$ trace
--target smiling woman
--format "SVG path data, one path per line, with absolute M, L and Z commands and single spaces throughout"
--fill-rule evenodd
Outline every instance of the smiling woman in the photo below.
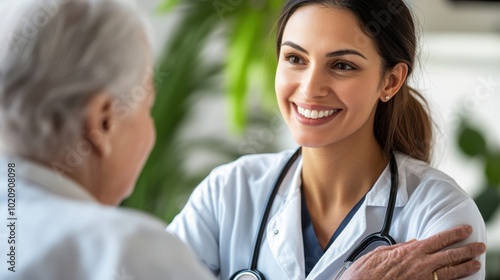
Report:
M 419 242 L 373 249 L 379 245 L 390 245 L 428 237 L 460 224 L 472 224 L 473 232 L 461 245 L 476 246 L 485 240 L 484 222 L 472 199 L 449 177 L 428 165 L 432 141 L 431 121 L 422 97 L 407 85 L 407 77 L 412 73 L 417 43 L 411 14 L 402 0 L 355 1 L 351 0 L 289 0 L 285 5 L 278 21 L 277 44 L 278 63 L 275 86 L 280 111 L 294 139 L 300 147 L 296 152 L 247 156 L 215 170 L 197 187 L 183 211 L 169 225 L 168 230 L 190 244 L 212 271 L 222 279 L 327 279 L 340 278 L 343 271 L 355 260 L 353 268 L 346 271 L 354 279 L 454 279 L 459 278 L 484 279 L 484 257 L 478 257 L 480 250 L 465 257 L 466 248 L 453 249 L 433 254 L 447 245 L 438 243 L 425 250 Z M 455 258 L 443 255 L 456 253 Z
M 335 108 L 339 113 L 348 117 L 355 107 L 368 106 L 360 109 L 370 114 L 366 116 L 357 115 L 367 126 L 369 135 L 372 127 L 375 131 L 374 135 L 387 158 L 391 150 L 398 150 L 418 159 L 429 162 L 432 138 L 431 121 L 424 106 L 416 100 L 423 100 L 422 96 L 408 86 L 406 80 L 413 70 L 416 48 L 415 29 L 412 22 L 404 19 L 411 19 L 408 9 L 402 9 L 401 3 L 394 1 L 387 2 L 385 8 L 377 10 L 373 7 L 365 7 L 362 2 L 343 2 L 345 9 L 328 9 L 328 3 L 324 2 L 317 13 L 310 10 L 292 14 L 294 10 L 285 10 L 280 21 L 277 50 L 280 57 L 277 75 L 277 88 L 283 83 L 290 85 L 286 79 L 297 79 L 297 72 L 286 71 L 291 65 L 285 66 L 282 62 L 287 60 L 297 68 L 306 61 L 312 65 L 300 73 L 302 81 L 321 63 L 324 69 L 329 68 L 329 80 L 301 82 L 303 88 L 307 82 L 318 87 L 326 83 L 336 84 L 330 88 L 337 93 L 335 97 L 346 99 L 344 106 L 350 105 L 350 112 L 341 112 L 342 107 Z M 303 47 L 292 40 L 299 36 L 303 41 L 313 44 L 311 51 L 319 51 L 311 54 Z M 326 24 L 312 27 L 319 19 Z M 390 36 L 396 36 L 405 40 L 391 40 Z M 337 50 L 323 49 L 331 46 L 338 46 Z M 346 120 L 351 129 L 356 129 L 347 118 Z M 309 91 L 318 92 L 317 88 L 308 88 Z M 337 19 L 335 23 L 327 21 L 333 18 Z M 305 107 L 303 116 L 308 113 Z M 289 7 L 297 8 L 301 4 Z M 362 26 L 358 22 L 358 18 L 362 21 Z M 345 131 L 341 126 L 337 129 Z M 357 101 L 366 102 L 362 105 Z M 310 116 L 314 118 L 313 110 Z M 364 12 L 369 8 L 370 13 Z M 341 103 L 342 99 L 335 102 Z
M 281 112 L 296 142 L 303 147 L 302 188 L 318 241 L 324 250 L 329 242 L 330 238 L 350 210 L 371 188 L 384 169 L 390 154 L 383 156 L 373 130 L 373 125 L 378 101 L 385 102 L 397 93 L 405 79 L 408 67 L 405 63 L 399 63 L 388 74 L 381 74 L 382 61 L 373 43 L 358 47 L 352 35 L 352 27 L 358 25 L 357 20 L 351 12 L 345 10 L 314 6 L 306 6 L 296 11 L 290 18 L 284 30 L 276 78 L 276 92 Z M 319 112 L 324 111 L 335 112 L 319 119 Z M 329 158 L 328 163 L 316 157 L 320 154 Z M 344 164 L 335 167 L 340 161 Z M 324 220 L 331 221 L 325 225 Z

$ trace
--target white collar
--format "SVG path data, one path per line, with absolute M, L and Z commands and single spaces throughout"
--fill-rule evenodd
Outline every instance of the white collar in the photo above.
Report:
M 378 206 L 385 207 L 388 205 L 391 182 L 391 174 L 389 164 L 388 164 L 370 191 L 367 193 L 366 198 L 367 206 Z M 395 156 L 398 167 L 398 188 L 396 202 L 395 207 L 401 207 L 405 206 L 408 200 L 408 192 L 406 186 L 407 184 L 405 170 L 406 163 L 410 157 L 406 155 L 401 153 L 395 152 Z
M 0 162 L 2 162 L 2 166 L 6 167 L 8 163 L 15 163 L 15 168 L 16 180 L 20 181 L 24 180 L 35 184 L 38 186 L 64 197 L 71 199 L 99 203 L 89 192 L 76 182 L 68 177 L 52 169 L 48 166 L 33 162 L 24 158 L 8 156 L 0 156 Z
M 372 188 L 366 195 L 365 201 L 367 206 L 385 207 L 388 205 L 391 181 L 389 163 L 386 167 Z M 280 188 L 280 195 L 284 196 L 288 199 L 297 192 L 300 192 L 302 167 L 303 161 L 302 156 L 300 156 L 295 164 L 289 169 L 293 175 L 287 175 L 285 180 L 283 181 L 282 185 L 289 186 Z M 398 165 L 398 189 L 395 207 L 404 207 L 408 200 L 408 194 L 406 184 L 405 165 L 409 158 L 407 155 L 396 152 L 395 155 L 396 161 Z

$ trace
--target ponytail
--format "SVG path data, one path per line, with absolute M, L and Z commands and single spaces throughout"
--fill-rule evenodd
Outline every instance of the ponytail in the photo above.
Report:
M 430 163 L 430 159 L 432 143 L 432 121 L 428 112 L 428 105 L 424 98 L 419 92 L 404 84 L 396 95 L 389 101 L 385 103 L 380 101 L 377 107 L 375 116 L 374 131 L 375 136 L 385 155 L 388 157 L 392 151 L 398 151 L 425 162 Z

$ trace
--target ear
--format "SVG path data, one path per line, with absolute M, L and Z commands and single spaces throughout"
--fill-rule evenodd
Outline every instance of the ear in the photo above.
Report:
M 395 66 L 386 74 L 383 87 L 382 92 L 379 98 L 382 102 L 386 102 L 390 100 L 399 90 L 406 80 L 408 72 L 408 66 L 405 62 L 400 62 Z
M 85 131 L 85 136 L 86 138 L 92 146 L 97 155 L 103 157 L 107 157 L 111 152 L 112 144 L 111 137 L 115 123 L 115 119 L 112 108 L 113 99 L 108 93 L 103 92 L 95 95 L 89 100 L 86 106 L 84 123 Z

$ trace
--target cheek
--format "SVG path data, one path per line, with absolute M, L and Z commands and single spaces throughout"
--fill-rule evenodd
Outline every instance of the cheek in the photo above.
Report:
M 283 91 L 283 87 L 285 84 L 285 78 L 283 75 L 283 73 L 279 64 L 276 71 L 275 82 L 275 91 L 279 102 L 279 100 Z
M 149 118 L 148 133 L 149 140 L 148 149 L 148 156 L 151 151 L 156 141 L 156 131 L 154 123 L 154 121 L 149 115 L 148 120 Z
M 153 120 L 149 115 L 144 115 L 141 124 L 141 133 L 139 133 L 140 137 L 139 142 L 142 144 L 140 149 L 137 150 L 141 152 L 137 155 L 140 159 L 140 161 L 145 161 L 149 155 L 154 145 L 156 138 L 156 132 Z
M 342 101 L 347 107 L 364 109 L 368 109 L 374 106 L 377 102 L 379 98 L 380 93 L 378 89 L 377 84 L 369 80 L 363 81 L 353 81 L 347 84 L 339 85 L 340 89 L 335 92 L 342 93 L 343 96 L 341 97 Z
M 289 82 L 288 77 L 278 68 L 276 73 L 275 82 L 275 88 L 277 101 L 279 109 L 284 120 L 288 123 L 288 116 L 291 114 L 290 109 L 289 99 L 293 91 L 292 87 Z
M 138 167 L 135 168 L 142 168 L 142 166 L 148 157 L 151 151 L 155 141 L 155 130 L 153 122 L 150 116 L 145 113 L 141 112 L 141 116 L 129 127 L 136 127 L 135 131 L 130 131 L 132 140 L 131 146 L 135 148 L 133 154 L 132 152 L 130 160 Z
M 296 84 L 291 81 L 293 81 L 291 75 L 284 68 L 283 70 L 283 66 L 279 64 L 276 72 L 275 83 L 275 89 L 278 101 L 281 107 L 284 103 L 288 103 L 288 98 L 292 95 L 296 88 Z

